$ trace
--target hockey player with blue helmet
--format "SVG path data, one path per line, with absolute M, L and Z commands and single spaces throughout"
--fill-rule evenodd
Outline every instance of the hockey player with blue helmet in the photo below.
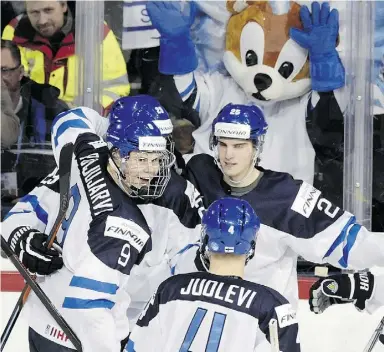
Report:
M 128 305 L 133 301 L 132 295 L 148 282 L 139 274 L 140 279 L 133 279 L 132 268 L 142 264 L 148 272 L 164 264 L 168 278 L 169 272 L 165 254 L 171 240 L 156 233 L 156 241 L 152 241 L 153 222 L 147 220 L 144 208 L 150 202 L 159 201 L 157 211 L 163 215 L 161 226 L 168 231 L 170 213 L 186 225 L 199 223 L 199 216 L 186 192 L 187 186 L 192 195 L 194 188 L 178 175 L 173 187 L 165 192 L 170 180 L 174 156 L 167 148 L 167 142 L 159 128 L 151 121 L 129 121 L 123 118 L 120 125 L 110 124 L 106 133 L 107 144 L 99 135 L 105 132 L 105 124 L 98 120 L 103 118 L 90 108 L 81 107 L 70 110 L 58 116 L 52 124 L 52 141 L 54 157 L 58 163 L 62 147 L 70 142 L 74 145 L 73 160 L 68 160 L 72 165 L 69 206 L 66 217 L 57 235 L 58 244 L 62 247 L 62 253 L 55 249 L 46 249 L 44 243 L 55 221 L 58 209 L 59 195 L 59 178 L 57 168 L 40 183 L 36 188 L 17 203 L 2 224 L 2 234 L 27 268 L 41 275 L 48 275 L 41 286 L 71 326 L 81 341 L 84 351 L 120 351 L 120 343 L 129 333 Z M 35 296 L 31 295 L 26 306 L 35 318 L 29 320 L 29 338 L 35 352 L 72 351 L 74 346 L 58 328 L 52 318 Z M 160 269 L 153 273 L 162 281 Z
M 248 202 L 242 199 L 226 197 L 213 202 L 202 217 L 201 246 L 205 256 L 210 263 L 207 272 L 197 272 L 173 276 L 161 284 L 143 312 L 131 334 L 125 351 L 145 352 L 160 351 L 166 352 L 177 351 L 241 351 L 245 352 L 266 351 L 299 352 L 298 326 L 295 311 L 284 297 L 271 288 L 252 282 L 243 280 L 245 267 L 248 261 L 253 255 L 260 226 L 260 220 Z M 269 326 L 276 319 L 276 329 L 273 336 Z M 279 346 L 272 345 L 273 340 L 278 340 Z
M 229 197 L 214 201 L 204 214 L 202 220 L 200 247 L 200 252 L 206 265 L 206 271 L 209 267 L 210 255 L 214 253 L 218 254 L 223 253 L 232 253 L 236 255 L 245 255 L 246 264 L 254 255 L 256 240 L 256 235 L 260 228 L 260 220 L 256 215 L 249 203 L 243 200 Z
M 152 199 L 161 197 L 170 179 L 170 169 L 174 162 L 174 156 L 171 152 L 167 150 L 166 141 L 158 127 L 153 122 L 143 122 L 137 121 L 129 125 L 121 123 L 110 124 L 107 133 L 106 139 L 111 152 L 111 156 L 108 168 L 110 173 L 120 188 L 130 196 L 135 198 Z
M 215 201 L 229 195 L 249 202 L 260 218 L 261 225 L 254 259 L 250 259 L 245 271 L 245 278 L 268 286 L 276 290 L 290 301 L 295 307 L 298 303 L 297 260 L 299 256 L 313 263 L 330 264 L 336 267 L 360 270 L 382 263 L 384 259 L 384 243 L 377 234 L 373 233 L 357 222 L 356 217 L 324 198 L 321 192 L 305 181 L 293 179 L 290 174 L 265 169 L 259 166 L 259 160 L 264 158 L 263 151 L 264 143 L 270 143 L 264 137 L 268 127 L 262 110 L 255 106 L 227 104 L 213 121 L 210 142 L 213 156 L 206 154 L 194 155 L 186 165 L 185 174 L 188 180 L 192 182 L 202 197 L 206 209 Z M 204 250 L 206 246 L 196 243 L 187 247 L 172 259 L 171 271 L 175 274 L 199 270 L 206 270 L 207 262 Z
M 124 121 L 125 123 L 141 121 L 143 122 L 148 121 L 153 122 L 160 130 L 162 134 L 167 140 L 168 146 L 170 151 L 173 152 L 174 147 L 174 143 L 172 139 L 173 125 L 168 113 L 154 97 L 147 95 L 139 95 L 135 96 L 129 96 L 120 98 L 113 103 L 109 116 L 109 121 L 111 125 L 117 124 L 117 128 Z
M 109 116 L 109 123 L 119 128 L 123 119 L 125 123 L 140 121 L 149 121 L 154 123 L 160 130 L 163 136 L 167 141 L 167 147 L 170 152 L 175 154 L 176 159 L 174 165 L 176 170 L 180 175 L 185 167 L 185 163 L 183 158 L 179 151 L 175 149 L 175 143 L 173 139 L 173 124 L 167 111 L 159 102 L 156 98 L 148 95 L 138 95 L 136 96 L 129 96 L 120 98 L 113 103 Z

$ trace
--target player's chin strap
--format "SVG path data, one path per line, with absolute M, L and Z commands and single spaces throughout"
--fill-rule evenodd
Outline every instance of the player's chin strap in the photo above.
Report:
M 130 191 L 122 181 L 122 179 L 126 179 L 125 175 L 122 172 L 117 165 L 112 155 L 112 153 L 110 153 L 110 155 L 108 163 L 109 166 L 112 170 L 114 174 L 115 175 L 111 175 L 115 181 L 116 183 L 123 192 L 131 196 L 131 192 Z

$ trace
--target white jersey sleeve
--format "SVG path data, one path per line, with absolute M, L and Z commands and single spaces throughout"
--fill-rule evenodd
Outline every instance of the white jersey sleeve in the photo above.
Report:
M 74 143 L 80 134 L 88 132 L 94 133 L 101 137 L 105 135 L 109 125 L 108 119 L 98 114 L 95 110 L 85 107 L 78 107 L 62 113 L 57 116 L 53 122 L 51 131 L 52 141 L 52 147 L 57 165 L 58 165 L 61 148 L 68 143 Z
M 129 352 L 138 352 L 143 351 L 147 352 L 164 351 L 164 334 L 162 334 L 162 330 L 167 327 L 161 326 L 160 317 L 157 313 L 151 313 L 152 310 L 156 310 L 159 306 L 159 294 L 157 290 L 147 303 L 139 318 L 138 324 L 133 329 L 124 351 Z M 149 320 L 148 316 L 152 317 Z M 152 338 L 148 338 L 149 335 Z
M 372 314 L 373 313 L 378 309 L 384 306 L 384 275 L 375 275 L 375 283 L 374 290 L 372 296 L 370 300 L 366 301 L 366 311 L 367 311 Z
M 53 124 L 52 136 L 55 158 L 58 160 L 62 146 L 71 141 L 74 145 L 74 153 L 71 172 L 69 208 L 58 234 L 57 238 L 63 249 L 64 267 L 54 274 L 46 277 L 41 286 L 82 342 L 84 352 L 120 351 L 120 341 L 129 334 L 129 326 L 126 312 L 129 302 L 126 291 L 131 270 L 133 266 L 140 263 L 147 252 L 151 250 L 150 230 L 142 214 L 135 203 L 120 190 L 107 173 L 109 153 L 107 146 L 95 133 L 95 126 L 83 108 L 71 110 L 58 116 Z M 6 222 L 17 218 L 25 224 L 30 225 L 49 232 L 56 216 L 59 200 L 59 194 L 45 189 L 47 184 L 32 192 L 37 193 L 35 201 L 26 206 L 22 204 L 15 207 Z M 33 293 L 32 294 L 27 304 L 32 310 L 31 315 L 40 319 L 30 319 L 29 324 L 37 333 L 67 347 L 73 347 L 69 340 L 46 333 L 56 324 Z M 25 213 L 31 215 L 29 219 L 20 217 Z
M 59 195 L 59 188 L 58 181 L 59 179 L 58 170 L 57 168 L 44 179 L 43 179 L 39 185 L 28 194 L 21 198 L 6 216 L 2 224 L 2 235 L 7 241 L 12 232 L 23 226 L 28 226 L 43 233 L 47 233 L 50 228 L 52 227 L 58 213 Z

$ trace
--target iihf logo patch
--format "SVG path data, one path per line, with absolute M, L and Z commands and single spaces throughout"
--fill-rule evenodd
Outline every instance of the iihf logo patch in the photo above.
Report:
M 219 245 L 215 242 L 211 242 L 209 245 L 210 249 L 213 251 L 217 251 L 219 249 Z
M 334 295 L 338 290 L 338 286 L 337 282 L 333 281 L 331 282 L 327 285 L 327 287 Z

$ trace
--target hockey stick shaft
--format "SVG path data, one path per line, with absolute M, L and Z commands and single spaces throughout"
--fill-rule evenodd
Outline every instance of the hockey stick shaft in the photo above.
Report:
M 24 279 L 45 307 L 49 312 L 56 322 L 68 337 L 69 339 L 78 351 L 82 351 L 82 346 L 80 341 L 74 332 L 55 307 L 47 296 L 24 266 L 22 264 L 17 256 L 12 251 L 9 245 L 2 235 L 1 238 L 1 248 L 6 254 L 15 266 Z
M 46 245 L 50 249 L 54 241 L 60 228 L 61 224 L 65 217 L 69 202 L 69 191 L 73 145 L 72 143 L 67 143 L 61 150 L 59 162 L 59 169 L 60 207 L 57 217 L 48 237 Z M 15 324 L 28 297 L 32 288 L 27 283 L 24 287 L 16 304 L 1 336 L 1 350 L 2 352 Z
M 271 348 L 271 352 L 280 352 L 279 344 L 278 329 L 278 324 L 276 319 L 271 319 L 269 323 L 269 332 Z
M 381 333 L 382 334 L 384 326 L 384 316 L 379 323 L 377 327 L 373 333 L 370 339 L 363 352 L 371 352 L 375 346 L 380 337 Z

